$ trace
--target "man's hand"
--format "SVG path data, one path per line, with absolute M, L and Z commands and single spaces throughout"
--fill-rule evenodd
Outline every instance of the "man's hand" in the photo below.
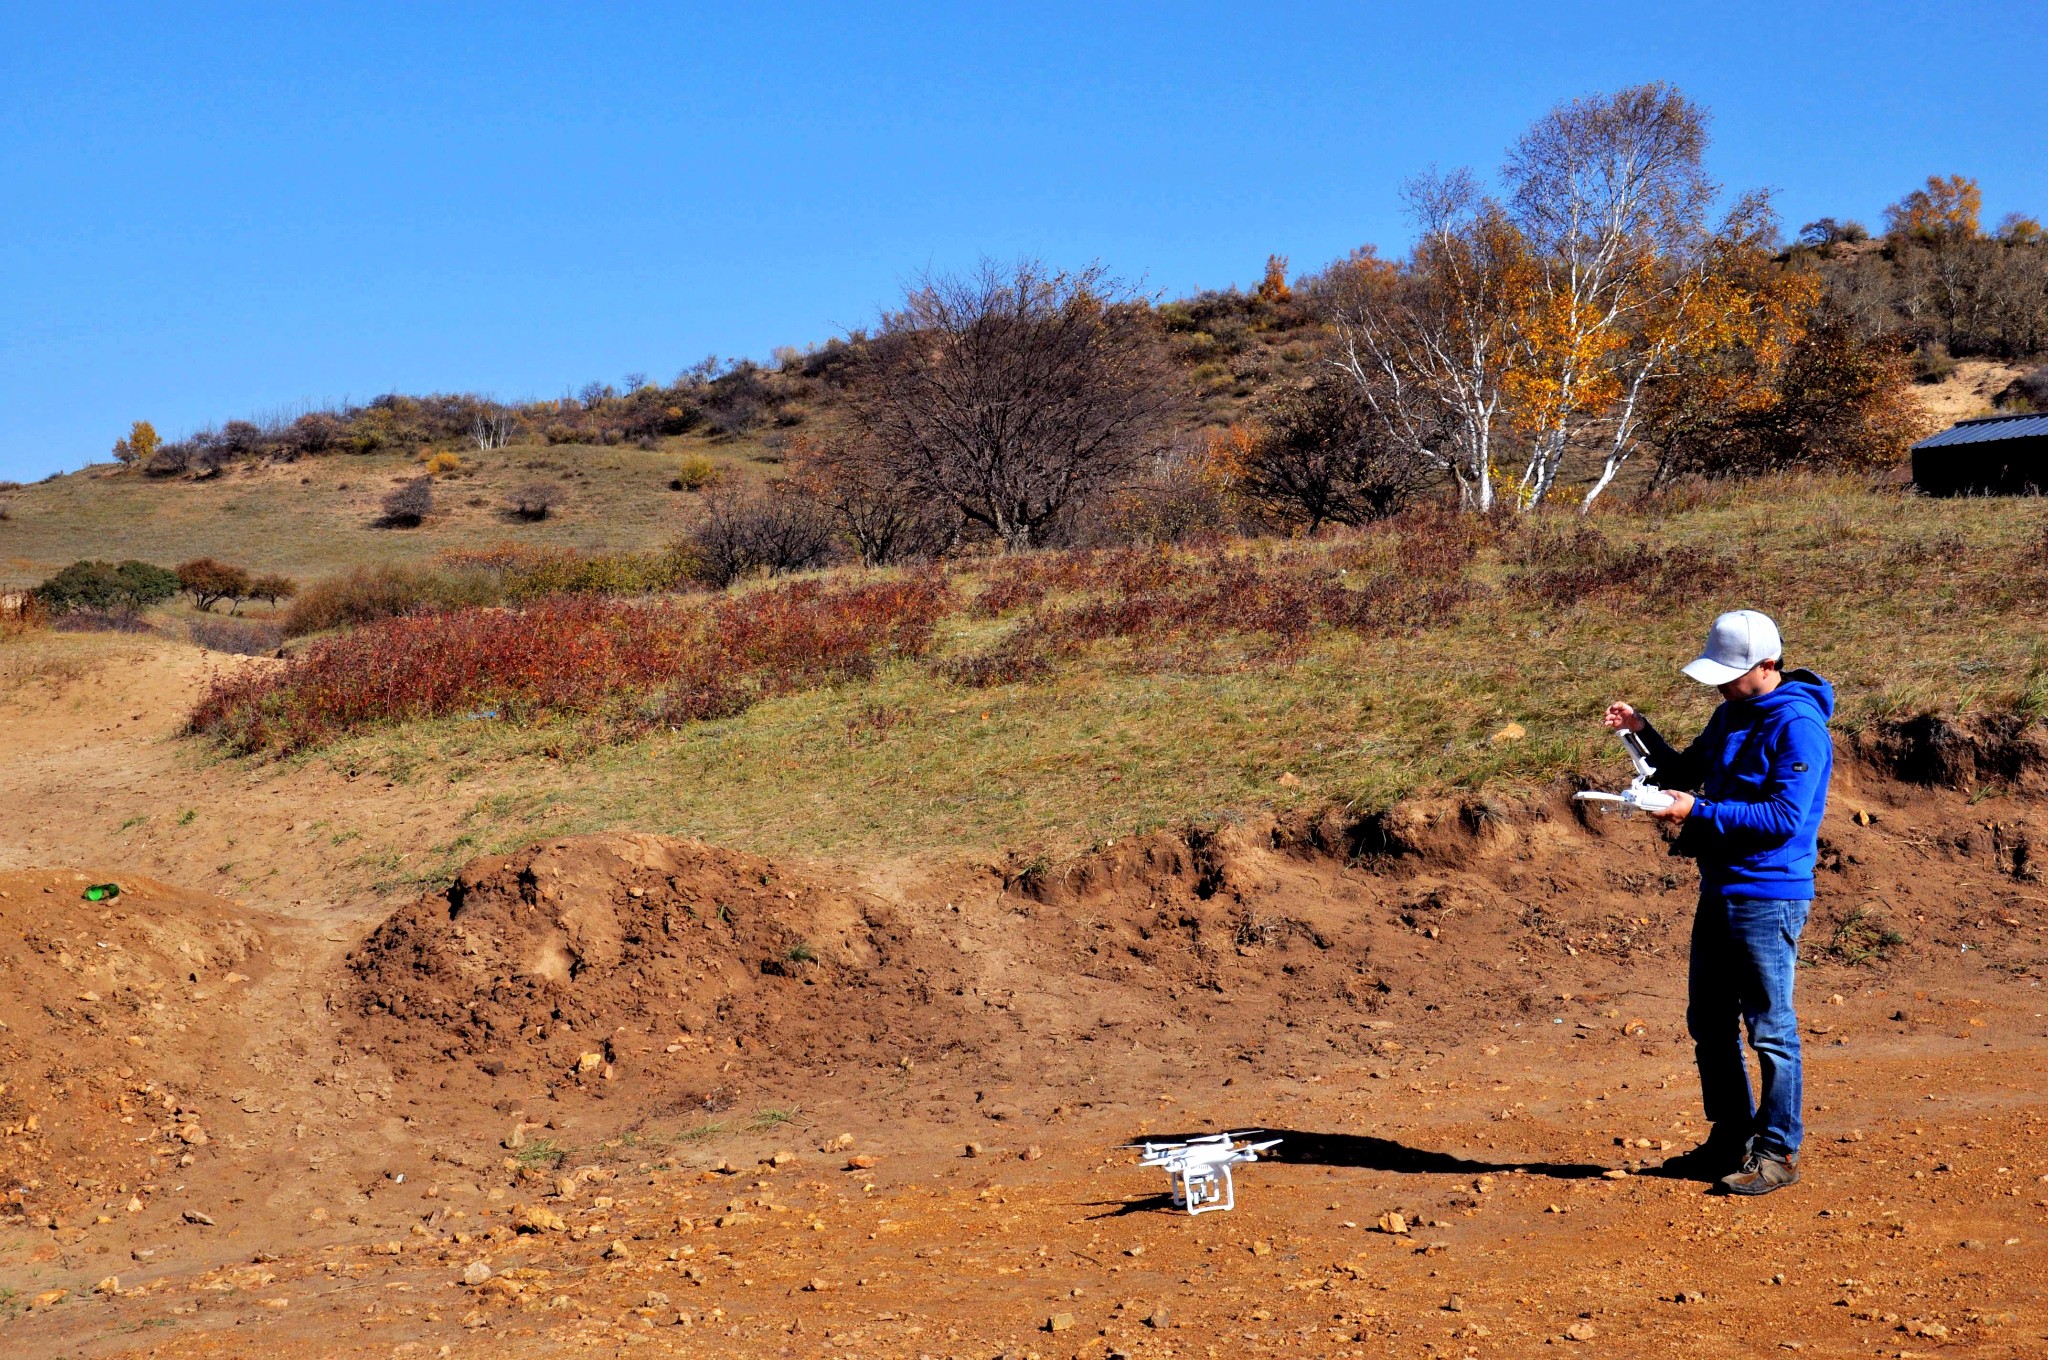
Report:
M 1671 791 L 1673 801 L 1667 809 L 1649 814 L 1657 819 L 1673 822 L 1682 822 L 1688 817 L 1695 805 L 1696 800 L 1692 794 L 1681 791 Z
M 1606 709 L 1603 720 L 1604 725 L 1608 730 L 1623 729 L 1638 733 L 1647 725 L 1645 719 L 1627 702 L 1614 702 Z

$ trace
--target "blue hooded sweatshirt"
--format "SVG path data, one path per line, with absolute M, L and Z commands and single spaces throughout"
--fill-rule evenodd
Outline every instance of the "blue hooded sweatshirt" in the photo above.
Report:
M 1826 727 L 1835 707 L 1830 683 L 1809 670 L 1785 672 L 1778 686 L 1756 699 L 1724 701 L 1699 737 L 1681 753 L 1646 724 L 1641 734 L 1655 767 L 1657 786 L 1698 793 L 1673 851 L 1698 859 L 1703 891 L 1756 900 L 1811 900 L 1815 895 L 1814 869 L 1834 749 Z

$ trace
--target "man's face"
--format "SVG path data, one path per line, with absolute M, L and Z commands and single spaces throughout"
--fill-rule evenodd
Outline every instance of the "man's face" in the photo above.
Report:
M 1763 661 L 1738 677 L 1717 687 L 1726 700 L 1744 700 L 1757 697 L 1774 689 L 1778 678 L 1778 661 Z

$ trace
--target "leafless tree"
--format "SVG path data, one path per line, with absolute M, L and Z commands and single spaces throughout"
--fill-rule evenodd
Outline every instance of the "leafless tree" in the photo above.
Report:
M 859 432 L 885 454 L 895 479 L 993 532 L 1010 550 L 1034 546 L 1074 506 L 1117 482 L 1168 443 L 1180 396 L 1139 298 L 1109 280 L 1099 267 L 1065 275 L 1028 261 L 1005 269 L 988 262 L 966 277 L 929 277 L 908 291 L 902 310 L 887 316 L 849 371 L 849 410 Z
M 855 435 L 831 438 L 821 443 L 800 437 L 792 443 L 788 461 L 795 478 L 831 513 L 867 567 L 940 556 L 959 538 L 962 517 L 949 506 L 937 503 L 898 473 L 893 461 L 871 440 Z
M 1437 471 L 1408 441 L 1394 439 L 1348 374 L 1327 373 L 1271 396 L 1262 412 L 1263 431 L 1244 456 L 1243 492 L 1284 519 L 1301 525 L 1311 534 L 1327 523 L 1355 525 L 1395 513 L 1427 485 Z
M 1526 253 L 1499 205 L 1483 196 L 1468 171 L 1432 172 L 1403 187 L 1419 238 L 1410 259 L 1398 265 L 1361 250 L 1312 281 L 1310 296 L 1331 325 L 1338 345 L 1332 364 L 1349 379 L 1379 430 L 1381 444 L 1450 475 L 1467 509 L 1490 512 L 1496 502 L 1495 450 L 1505 425 L 1506 381 L 1514 353 L 1513 316 L 1529 279 Z
M 513 409 L 493 403 L 478 406 L 471 423 L 470 438 L 480 452 L 487 452 L 504 447 L 509 443 L 518 426 L 517 414 Z

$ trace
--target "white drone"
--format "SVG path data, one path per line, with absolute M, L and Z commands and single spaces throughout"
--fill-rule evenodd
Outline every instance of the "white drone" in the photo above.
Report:
M 1234 1208 L 1234 1186 L 1231 1169 L 1234 1164 L 1256 1162 L 1259 1154 L 1279 1145 L 1279 1138 L 1261 1142 L 1238 1142 L 1264 1131 L 1255 1129 L 1195 1137 L 1184 1141 L 1135 1143 L 1122 1146 L 1142 1151 L 1138 1165 L 1164 1169 L 1168 1176 L 1172 1205 L 1185 1208 L 1189 1215 Z
M 1574 794 L 1576 799 L 1590 802 L 1615 804 L 1623 812 L 1634 810 L 1655 813 L 1668 809 L 1675 800 L 1672 793 L 1652 785 L 1649 781 L 1655 772 L 1647 747 L 1638 734 L 1621 727 L 1617 733 L 1629 753 L 1636 775 L 1626 790 L 1619 794 L 1595 791 L 1587 791 Z

